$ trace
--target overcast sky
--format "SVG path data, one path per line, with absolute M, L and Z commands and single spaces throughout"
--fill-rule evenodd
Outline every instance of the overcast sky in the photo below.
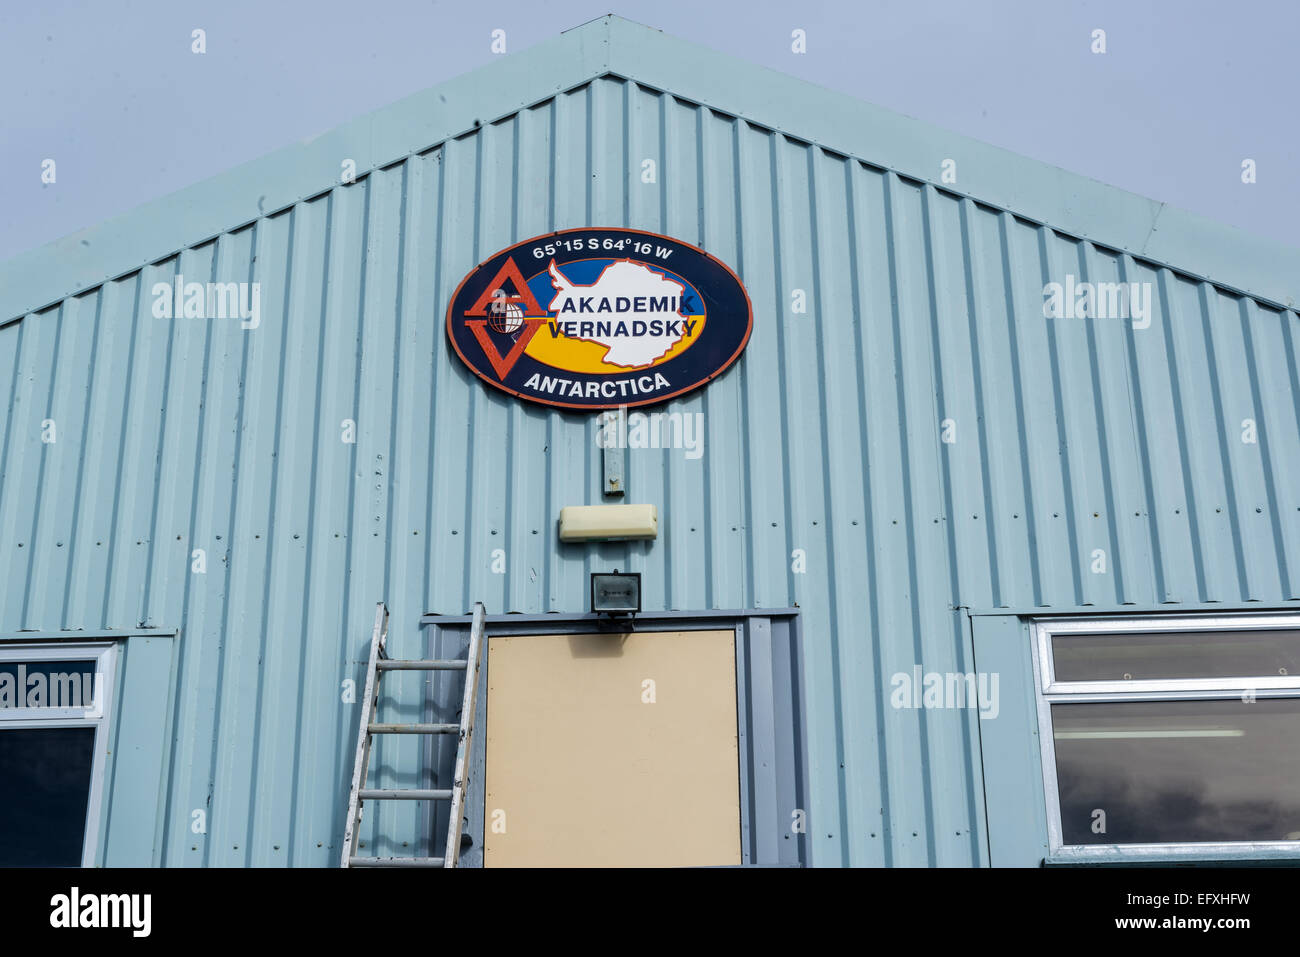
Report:
M 4 0 L 0 16 L 0 260 L 91 225 L 491 61 L 491 31 L 505 29 L 508 55 L 609 11 L 713 48 L 1281 242 L 1300 247 L 1300 91 L 1295 44 L 1300 35 L 1300 3 L 1295 0 L 943 0 L 858 0 L 834 3 L 823 0 L 591 0 L 297 2 L 258 0 L 45 0 L 36 4 Z M 191 53 L 191 30 L 206 30 L 207 53 Z M 807 54 L 791 52 L 791 30 L 806 30 Z M 57 183 L 41 183 L 42 160 L 56 160 Z M 1242 160 L 1256 161 L 1257 183 L 1242 184 Z M 1106 54 L 1090 52 L 1095 29 L 1106 31 Z

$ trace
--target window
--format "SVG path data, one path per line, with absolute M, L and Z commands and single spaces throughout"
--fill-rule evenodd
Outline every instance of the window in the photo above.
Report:
M 1051 856 L 1087 860 L 1139 857 L 1226 859 L 1300 851 L 1300 615 L 1258 615 L 1113 619 L 1035 620 L 1033 646 Z
M 114 644 L 4 644 L 0 646 L 0 866 L 93 866 L 95 860 L 110 698 L 115 664 Z

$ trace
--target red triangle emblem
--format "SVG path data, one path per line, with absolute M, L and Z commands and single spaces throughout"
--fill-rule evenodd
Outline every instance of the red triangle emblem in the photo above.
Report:
M 483 350 L 499 380 L 503 381 L 524 351 L 538 329 L 547 322 L 547 316 L 525 320 L 525 328 L 505 357 L 501 356 L 491 339 L 486 328 L 487 319 L 469 319 L 465 321 Z
M 490 363 L 499 380 L 503 381 L 516 363 L 537 331 L 550 318 L 533 295 L 513 258 L 509 257 L 475 302 L 464 314 L 466 322 Z M 501 303 L 518 304 L 522 309 L 526 327 L 506 355 L 502 356 L 488 332 L 486 318 L 471 318 L 488 316 L 489 305 L 499 308 Z M 506 283 L 513 285 L 515 291 L 512 295 L 505 292 Z
M 513 258 L 509 257 L 493 279 L 488 284 L 478 299 L 464 314 L 468 317 L 484 317 L 488 315 L 487 306 L 495 300 L 503 299 L 495 293 L 505 293 L 504 283 L 508 281 L 514 285 L 516 294 L 504 296 L 504 302 L 522 305 L 525 318 L 533 318 L 545 312 L 536 301 Z

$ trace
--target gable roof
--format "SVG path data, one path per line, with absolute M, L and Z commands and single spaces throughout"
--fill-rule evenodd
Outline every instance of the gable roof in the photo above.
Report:
M 340 156 L 355 159 L 357 178 L 603 76 L 616 76 L 923 182 L 933 183 L 944 158 L 954 158 L 962 172 L 961 189 L 935 184 L 940 189 L 1157 264 L 1279 308 L 1295 309 L 1300 300 L 1300 250 L 1092 180 L 664 34 L 657 30 L 609 15 L 345 124 L 328 133 L 285 148 L 0 264 L 0 326 L 245 225 L 339 186 Z

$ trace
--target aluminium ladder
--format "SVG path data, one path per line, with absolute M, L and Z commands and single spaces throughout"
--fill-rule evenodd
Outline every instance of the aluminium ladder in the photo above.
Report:
M 467 658 L 398 660 L 388 658 L 386 650 L 388 612 L 384 602 L 377 604 L 376 619 L 370 648 L 354 770 L 351 785 L 341 863 L 341 867 L 456 867 L 459 856 L 479 669 L 485 630 L 485 608 L 481 602 L 474 605 Z M 441 857 L 369 857 L 356 855 L 364 803 L 369 800 L 450 801 L 445 854 Z M 376 734 L 458 734 L 452 787 L 447 789 L 390 789 L 366 788 L 371 745 Z M 458 724 L 385 724 L 376 722 L 381 677 L 386 671 L 465 671 L 460 720 Z

